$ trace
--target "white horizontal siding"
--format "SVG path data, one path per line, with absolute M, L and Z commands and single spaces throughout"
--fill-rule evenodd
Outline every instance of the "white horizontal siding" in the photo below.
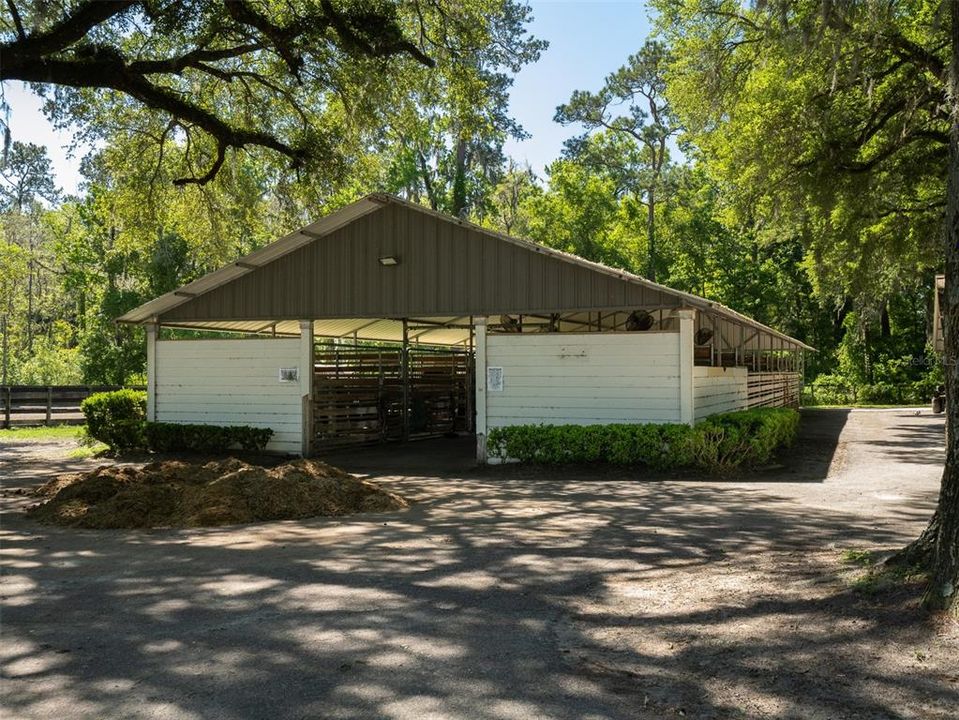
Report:
M 521 335 L 492 334 L 487 337 L 487 367 L 503 367 L 503 392 L 487 392 L 487 425 L 491 427 L 535 423 L 558 424 L 655 423 L 679 422 L 679 337 L 677 333 L 606 333 Z
M 747 408 L 748 392 L 748 370 L 744 368 L 695 367 L 693 375 L 695 419 L 697 421 L 716 414 L 741 410 Z
M 302 409 L 299 383 L 282 383 L 277 380 L 280 367 L 297 367 L 299 362 L 299 339 L 263 339 L 175 341 L 158 341 L 156 345 L 156 398 L 157 420 L 161 422 L 267 427 L 275 431 L 267 449 L 277 452 L 296 453 L 301 451 Z

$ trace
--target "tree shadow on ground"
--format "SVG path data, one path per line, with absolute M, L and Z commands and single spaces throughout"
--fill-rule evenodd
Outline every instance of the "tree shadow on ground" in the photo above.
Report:
M 397 488 L 421 501 L 407 512 L 206 530 L 122 532 L 73 531 L 38 526 L 13 513 L 3 518 L 4 582 L 3 705 L 14 717 L 289 718 L 600 718 L 673 717 L 681 708 L 691 717 L 758 716 L 748 704 L 737 707 L 720 687 L 738 687 L 763 696 L 784 717 L 907 717 L 910 707 L 948 707 L 953 680 L 887 671 L 856 649 L 928 640 L 933 630 L 897 605 L 864 606 L 839 586 L 803 593 L 824 571 L 803 560 L 810 549 L 847 545 L 896 546 L 905 541 L 903 533 L 859 514 L 802 506 L 757 484 L 692 483 L 575 479 L 551 482 L 482 474 L 397 480 Z M 703 606 L 696 578 L 723 573 L 730 563 L 775 556 L 797 558 L 781 571 L 781 584 L 800 589 L 784 597 L 714 592 L 719 599 Z M 810 670 L 824 653 L 844 665 L 841 679 Z M 684 599 L 664 607 L 642 600 L 647 587 Z M 723 627 L 755 620 L 765 623 L 747 634 L 723 636 Z M 838 614 L 847 621 L 814 634 L 809 629 Z M 810 694 L 816 683 L 828 685 L 828 693 Z M 893 689 L 884 695 L 868 691 L 877 686 Z

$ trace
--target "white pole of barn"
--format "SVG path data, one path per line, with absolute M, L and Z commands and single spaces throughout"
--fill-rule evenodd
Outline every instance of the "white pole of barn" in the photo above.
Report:
M 146 417 L 148 421 L 153 422 L 157 421 L 157 405 L 156 401 L 157 387 L 157 356 L 156 347 L 158 332 L 158 323 L 149 323 L 145 325 L 147 348 L 147 412 Z
M 486 391 L 487 359 L 487 317 L 478 317 L 474 319 L 475 333 L 475 394 L 476 432 L 476 457 L 478 463 L 485 464 L 487 460 L 486 438 L 487 432 L 487 395 Z
M 696 310 L 683 308 L 674 311 L 673 315 L 679 320 L 679 351 L 678 355 L 680 415 L 680 423 L 692 425 L 695 419 L 694 396 L 694 330 Z
M 299 320 L 300 335 L 299 358 L 299 387 L 301 395 L 301 409 L 302 413 L 301 434 L 301 456 L 306 457 L 310 456 L 312 448 L 313 419 L 312 404 L 312 396 L 314 373 L 314 325 L 312 320 Z

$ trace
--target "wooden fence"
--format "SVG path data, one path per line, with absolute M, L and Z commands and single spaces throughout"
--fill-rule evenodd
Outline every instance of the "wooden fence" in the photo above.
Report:
M 61 424 L 82 424 L 84 419 L 80 407 L 82 400 L 94 393 L 120 389 L 119 386 L 0 386 L 0 402 L 2 427 Z
M 796 372 L 749 372 L 748 377 L 748 397 L 747 408 L 764 407 L 798 407 L 800 399 L 800 374 Z
M 409 349 L 408 377 L 405 382 L 402 349 L 353 348 L 318 352 L 315 357 L 313 396 L 313 447 L 325 448 L 414 437 L 421 437 L 468 429 L 471 422 L 472 378 L 471 356 L 465 352 L 437 351 L 414 348 Z

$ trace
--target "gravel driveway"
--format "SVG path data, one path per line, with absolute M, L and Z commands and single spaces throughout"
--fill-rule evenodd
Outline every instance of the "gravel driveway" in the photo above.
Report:
M 416 502 L 409 511 L 349 519 L 284 522 L 210 530 L 146 531 L 71 531 L 36 525 L 21 515 L 29 499 L 14 492 L 81 463 L 64 460 L 64 446 L 0 445 L 3 561 L 2 706 L 10 718 L 471 718 L 658 718 L 662 717 L 947 718 L 959 707 L 959 640 L 955 629 L 916 614 L 913 591 L 874 596 L 852 591 L 839 552 L 849 548 L 894 549 L 919 532 L 934 508 L 942 462 L 943 420 L 924 411 L 805 411 L 801 440 L 775 467 L 729 480 L 649 477 L 608 469 L 472 468 L 463 440 L 447 440 L 340 455 L 331 460 L 348 470 L 370 476 Z

